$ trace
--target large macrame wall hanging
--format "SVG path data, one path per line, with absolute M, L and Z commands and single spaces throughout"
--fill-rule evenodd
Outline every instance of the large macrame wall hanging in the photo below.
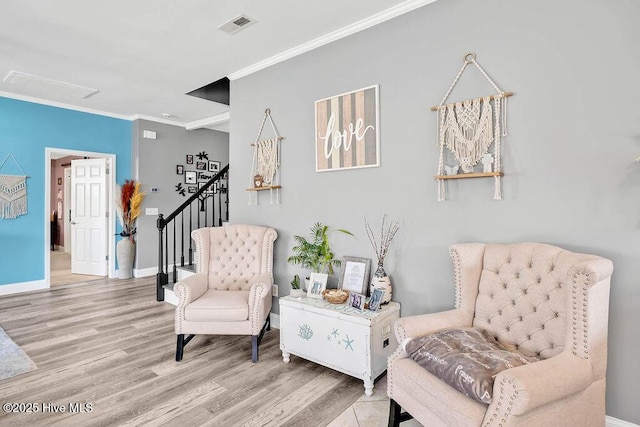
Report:
M 250 187 L 246 189 L 249 193 L 249 204 L 258 204 L 258 195 L 261 190 L 269 190 L 271 202 L 273 205 L 275 196 L 275 203 L 280 203 L 280 175 L 279 171 L 280 165 L 280 141 L 285 138 L 280 136 L 274 123 L 270 113 L 270 109 L 266 109 L 255 143 L 251 144 L 254 148 L 252 166 L 250 176 Z M 268 139 L 261 139 L 262 133 L 268 118 L 274 133 L 275 137 Z
M 0 174 L 0 219 L 12 219 L 22 215 L 27 214 L 27 175 L 15 158 L 12 153 L 9 153 L 0 165 L 0 172 L 9 158 L 12 158 L 24 175 L 14 175 Z
M 494 177 L 495 183 L 494 199 L 498 200 L 502 199 L 501 180 L 503 173 L 501 167 L 501 138 L 507 135 L 506 126 L 506 99 L 514 93 L 501 90 L 478 63 L 474 53 L 470 53 L 465 56 L 463 65 L 439 105 L 431 110 L 437 111 L 439 152 L 438 171 L 436 178 L 438 182 L 438 201 L 446 200 L 445 180 L 460 178 Z M 444 104 L 466 68 L 470 64 L 474 65 L 496 90 L 497 94 L 448 104 Z M 478 163 L 482 163 L 483 168 L 482 172 L 474 170 Z M 448 163 L 453 156 L 453 165 Z M 493 155 L 489 151 L 493 144 Z

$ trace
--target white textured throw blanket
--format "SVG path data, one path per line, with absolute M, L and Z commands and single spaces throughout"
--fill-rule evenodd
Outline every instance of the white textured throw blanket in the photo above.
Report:
M 27 191 L 26 176 L 10 175 L 0 175 L 0 219 L 11 219 L 27 213 Z

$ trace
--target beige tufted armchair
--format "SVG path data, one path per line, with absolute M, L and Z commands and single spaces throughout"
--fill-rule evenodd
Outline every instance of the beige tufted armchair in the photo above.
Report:
M 197 269 L 195 274 L 175 284 L 174 291 L 179 300 L 175 314 L 175 331 L 177 335 L 176 361 L 181 361 L 185 347 L 195 334 L 226 335 L 252 335 L 252 362 L 258 362 L 258 346 L 265 331 L 270 329 L 270 311 L 272 306 L 273 262 L 273 246 L 278 234 L 274 229 L 260 226 L 248 225 L 229 225 L 222 227 L 201 228 L 192 232 L 197 253 L 196 260 Z
M 454 265 L 455 289 L 455 309 L 444 312 L 400 318 L 394 327 L 399 343 L 406 343 L 408 338 L 418 337 L 447 328 L 476 326 L 487 330 L 508 350 L 543 359 L 529 364 L 504 370 L 494 377 L 492 402 L 487 405 L 464 395 L 420 366 L 400 347 L 388 360 L 388 394 L 391 399 L 389 426 L 393 425 L 412 417 L 427 426 L 605 426 L 605 396 L 609 287 L 613 267 L 611 261 L 597 256 L 575 253 L 549 245 L 533 243 L 509 244 L 470 244 L 451 245 L 450 252 Z

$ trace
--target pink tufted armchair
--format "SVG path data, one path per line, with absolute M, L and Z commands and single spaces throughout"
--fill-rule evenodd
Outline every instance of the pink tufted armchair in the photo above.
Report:
M 195 334 L 224 335 L 252 335 L 252 362 L 258 362 L 258 346 L 265 331 L 270 329 L 270 311 L 272 306 L 273 262 L 273 246 L 278 234 L 274 229 L 260 226 L 248 225 L 229 225 L 222 227 L 201 228 L 192 232 L 197 253 L 196 260 L 197 269 L 195 274 L 175 284 L 174 289 L 179 301 L 175 313 L 175 330 L 177 337 L 176 362 L 183 358 L 183 349 Z
M 553 246 L 535 243 L 503 244 L 468 243 L 450 246 L 450 252 L 454 265 L 455 289 L 455 309 L 443 312 L 402 318 L 395 324 L 395 332 L 401 345 L 388 361 L 388 394 L 391 400 L 389 425 L 397 426 L 400 422 L 412 417 L 427 426 L 605 426 L 605 396 L 609 287 L 613 267 L 611 261 L 597 256 L 575 253 Z M 492 402 L 485 404 L 466 396 L 419 365 L 405 350 L 410 338 L 419 337 L 448 328 L 479 327 L 488 332 L 509 351 L 540 360 L 503 370 L 494 377 Z

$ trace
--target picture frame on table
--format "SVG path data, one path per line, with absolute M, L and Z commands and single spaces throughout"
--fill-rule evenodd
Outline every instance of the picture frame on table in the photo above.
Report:
M 208 162 L 208 171 L 216 173 L 220 171 L 220 167 L 221 165 L 219 161 L 215 161 L 211 160 L 209 161 Z
M 366 295 L 353 292 L 349 293 L 349 298 L 347 302 L 347 305 L 353 308 L 355 308 L 361 311 L 365 310 L 364 309 L 365 296 Z
M 184 173 L 184 166 L 182 165 L 176 165 L 176 174 L 179 175 L 183 175 Z
M 309 282 L 307 288 L 307 296 L 313 298 L 322 299 L 322 293 L 326 288 L 327 283 L 328 279 L 328 274 L 324 273 L 311 273 L 309 277 Z
M 384 289 L 375 288 L 372 292 L 368 304 L 368 310 L 375 312 L 379 310 L 385 291 Z
M 197 182 L 197 173 L 194 171 L 185 171 L 185 175 L 184 173 L 185 179 L 185 184 L 191 184 L 195 185 Z
M 187 154 L 186 157 L 186 164 L 193 164 L 194 160 L 194 156 L 190 154 Z
M 351 256 L 344 256 L 341 264 L 342 270 L 339 279 L 338 288 L 354 293 L 366 295 L 368 286 L 371 267 L 371 259 Z

